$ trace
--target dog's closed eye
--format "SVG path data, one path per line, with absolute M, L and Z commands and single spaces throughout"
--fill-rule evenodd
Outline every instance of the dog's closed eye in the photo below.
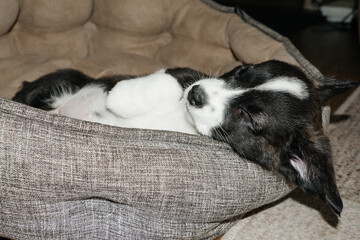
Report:
M 257 133 L 261 131 L 264 127 L 266 123 L 267 114 L 260 108 L 256 106 L 250 106 L 246 108 L 238 108 L 236 111 L 236 115 L 243 120 L 243 123 L 247 125 L 246 126 L 250 128 L 250 129 L 253 133 Z

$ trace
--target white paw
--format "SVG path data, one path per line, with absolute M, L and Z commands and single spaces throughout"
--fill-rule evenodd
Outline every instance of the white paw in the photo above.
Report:
M 146 113 L 162 106 L 176 103 L 181 99 L 183 92 L 181 87 L 175 78 L 168 74 L 162 69 L 150 75 L 134 79 L 126 80 L 121 81 L 115 85 L 113 89 L 110 91 L 106 101 L 106 107 L 112 112 L 122 118 L 132 118 Z

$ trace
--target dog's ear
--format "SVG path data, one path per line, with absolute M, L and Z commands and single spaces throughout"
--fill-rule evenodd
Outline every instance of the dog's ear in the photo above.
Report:
M 192 84 L 197 81 L 204 78 L 208 78 L 209 76 L 204 73 L 188 68 L 168 68 L 170 69 L 166 69 L 166 73 L 171 75 L 175 78 L 176 78 L 179 83 L 184 89 Z
M 325 105 L 327 100 L 334 96 L 338 95 L 345 92 L 355 88 L 359 86 L 360 82 L 357 82 L 345 80 L 339 80 L 332 78 L 326 78 L 319 80 L 320 84 L 316 87 L 319 95 L 320 101 L 322 105 Z
M 243 64 L 241 65 L 240 65 L 236 67 L 232 70 L 231 71 L 224 74 L 225 75 L 220 76 L 220 78 L 227 79 L 233 79 L 237 77 L 242 72 L 249 68 L 247 67 L 253 66 L 250 64 Z
M 294 183 L 304 190 L 318 197 L 328 203 L 334 212 L 340 216 L 342 211 L 343 205 L 335 180 L 334 168 L 332 164 L 330 146 L 327 138 L 323 135 L 316 136 L 311 136 L 311 138 L 301 137 L 291 143 L 290 150 L 285 154 L 279 170 Z

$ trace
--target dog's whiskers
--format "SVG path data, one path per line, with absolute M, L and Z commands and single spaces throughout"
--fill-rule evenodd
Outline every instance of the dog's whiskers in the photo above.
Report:
M 230 143 L 228 136 L 229 138 L 229 134 L 220 126 L 219 128 L 215 128 L 216 133 L 217 133 L 221 140 L 227 143 Z

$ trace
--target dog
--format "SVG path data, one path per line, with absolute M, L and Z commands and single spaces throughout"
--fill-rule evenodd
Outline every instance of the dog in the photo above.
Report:
M 48 74 L 33 82 L 24 82 L 21 90 L 14 96 L 13 100 L 22 103 L 58 114 L 89 121 L 123 127 L 177 131 L 190 134 L 200 134 L 228 143 L 238 155 L 259 164 L 267 169 L 282 174 L 290 181 L 309 193 L 316 196 L 326 202 L 339 217 L 344 206 L 335 181 L 334 169 L 332 164 L 330 144 L 322 129 L 321 105 L 330 97 L 358 85 L 358 83 L 328 79 L 323 79 L 324 84 L 316 86 L 298 67 L 280 61 L 272 60 L 258 64 L 244 64 L 219 77 L 212 77 L 200 72 L 187 68 L 162 69 L 152 74 L 139 77 L 127 76 L 114 76 L 94 79 L 77 70 L 67 69 Z

